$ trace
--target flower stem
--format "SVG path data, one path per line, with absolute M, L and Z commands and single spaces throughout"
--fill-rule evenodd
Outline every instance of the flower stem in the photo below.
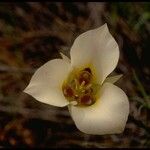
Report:
M 148 96 L 144 88 L 137 75 L 134 69 L 133 71 L 133 75 L 139 89 L 145 101 L 145 102 L 149 107 L 150 104 L 149 103 Z

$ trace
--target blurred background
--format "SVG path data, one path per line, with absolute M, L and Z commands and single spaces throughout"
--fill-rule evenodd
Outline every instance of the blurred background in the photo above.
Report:
M 63 147 L 68 148 L 82 148 L 129 147 L 127 148 L 135 147 L 139 148 L 144 147 L 150 147 L 150 59 L 149 50 L 150 46 L 150 3 L 142 2 L 138 3 L 134 2 L 123 3 L 123 2 L 114 3 L 96 2 L 87 2 L 83 3 L 79 2 L 66 3 L 60 2 L 37 2 L 35 3 L 31 2 L 21 3 L 0 3 L 0 148 L 5 147 L 40 147 L 59 148 Z M 67 108 L 59 108 L 50 106 L 39 102 L 30 96 L 22 92 L 28 84 L 32 76 L 36 69 L 48 61 L 55 58 L 61 58 L 59 52 L 69 55 L 70 48 L 75 38 L 80 34 L 86 31 L 104 25 L 102 24 L 107 23 L 110 31 L 118 43 L 120 48 L 120 57 L 118 65 L 113 74 L 123 74 L 123 76 L 116 84 L 124 90 L 129 97 L 130 105 L 130 113 L 125 130 L 122 134 L 106 135 L 102 136 L 92 135 L 87 135 L 79 131 L 75 126 L 68 112 Z

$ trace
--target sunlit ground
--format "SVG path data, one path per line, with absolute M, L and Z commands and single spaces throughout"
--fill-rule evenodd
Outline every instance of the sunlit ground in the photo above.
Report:
M 63 3 L 59 2 L 55 3 L 33 3 L 0 3 L 0 147 L 48 147 L 59 148 L 64 147 L 68 148 L 77 147 L 94 147 L 98 148 L 105 147 L 150 147 L 150 116 L 148 115 L 150 112 L 150 65 L 149 52 L 150 44 L 150 3 L 100 3 L 96 2 L 86 3 Z M 59 108 L 40 103 L 30 96 L 22 92 L 28 84 L 35 70 L 49 60 L 56 58 L 60 58 L 59 52 L 62 52 L 68 56 L 72 43 L 77 36 L 85 31 L 99 27 L 105 23 L 107 23 L 111 33 L 115 38 L 119 45 L 120 51 L 120 57 L 118 65 L 112 74 L 123 74 L 123 76 L 116 84 L 124 90 L 129 97 L 130 107 L 130 113 L 125 130 L 122 134 L 107 135 L 101 136 L 87 135 L 79 131 L 75 126 L 68 112 L 67 108 Z

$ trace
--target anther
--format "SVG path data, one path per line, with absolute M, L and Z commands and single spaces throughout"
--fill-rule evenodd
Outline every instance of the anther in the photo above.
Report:
M 83 93 L 86 91 L 84 90 L 80 91 Z
M 78 97 L 77 93 L 75 96 Z
M 83 80 L 79 88 L 81 90 L 85 84 L 85 80 L 84 82 Z
M 75 83 L 75 88 L 77 91 L 78 87 L 78 83 L 77 79 L 74 79 Z
M 85 85 L 85 81 L 84 80 L 81 84 L 81 86 L 84 86 Z
M 86 90 L 87 89 L 91 88 L 92 84 L 90 84 L 86 86 Z

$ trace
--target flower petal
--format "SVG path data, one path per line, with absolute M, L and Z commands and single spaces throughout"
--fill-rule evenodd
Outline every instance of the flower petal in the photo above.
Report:
M 121 74 L 122 75 L 117 75 L 109 77 L 106 78 L 104 82 L 108 82 L 113 83 L 117 82 L 123 75 Z
M 32 77 L 30 82 L 26 89 L 25 88 L 24 92 L 29 94 L 39 101 L 44 103 L 56 106 L 62 107 L 68 104 L 68 102 L 65 98 L 62 91 L 61 86 L 64 80 L 67 76 L 69 72 L 70 68 L 70 64 L 67 62 L 61 59 L 56 59 L 49 61 L 42 66 L 36 71 Z
M 93 30 L 90 30 L 78 36 L 74 42 L 70 52 L 71 58 L 71 66 L 78 67 L 82 67 L 85 65 L 90 64 L 92 63 L 96 69 L 99 82 L 102 83 L 109 74 L 113 71 L 116 66 L 118 62 L 119 56 L 119 50 L 118 45 L 115 40 L 110 33 L 108 29 L 107 24 L 104 24 L 104 25 L 100 27 Z
M 78 129 L 83 132 L 89 134 L 101 135 L 106 134 L 112 134 L 119 133 L 123 132 L 128 117 L 129 111 L 129 104 L 128 99 L 126 95 L 123 90 L 122 90 L 116 86 L 110 83 L 104 83 L 101 89 L 100 93 L 100 97 L 94 105 L 88 107 L 84 107 L 70 106 L 71 115 Z

